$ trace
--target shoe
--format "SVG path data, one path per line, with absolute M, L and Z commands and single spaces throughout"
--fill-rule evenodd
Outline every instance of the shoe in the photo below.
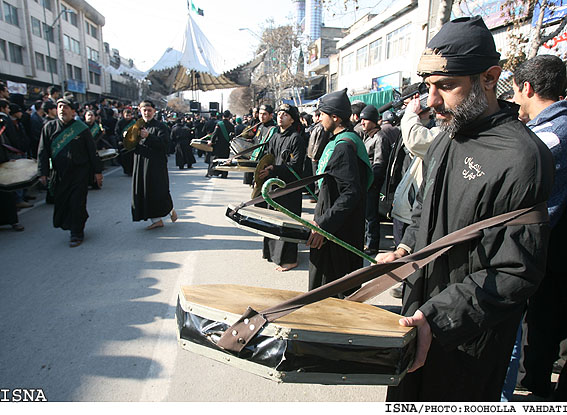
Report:
M 19 232 L 24 231 L 24 226 L 19 223 L 16 223 L 11 225 L 13 230 Z
M 365 254 L 370 256 L 374 256 L 378 254 L 378 249 L 371 248 L 367 248 L 363 250 Z
M 403 284 L 400 284 L 396 287 L 391 288 L 389 292 L 392 297 L 400 299 L 403 297 Z
M 23 197 L 24 201 L 28 202 L 32 200 L 35 200 L 36 198 L 36 196 L 28 195 L 26 195 Z
M 83 240 L 83 239 L 75 237 L 72 237 L 69 244 L 70 247 L 76 247 L 82 244 Z
M 33 207 L 34 205 L 25 201 L 22 201 L 15 204 L 18 209 L 27 208 Z

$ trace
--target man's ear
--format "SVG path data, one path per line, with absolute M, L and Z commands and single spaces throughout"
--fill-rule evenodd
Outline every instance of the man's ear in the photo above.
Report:
M 492 90 L 495 88 L 501 74 L 502 70 L 501 66 L 492 66 L 481 74 L 481 80 L 485 90 Z
M 534 89 L 530 83 L 526 81 L 523 85 L 523 89 L 522 91 L 528 98 L 532 98 L 535 94 L 535 93 Z

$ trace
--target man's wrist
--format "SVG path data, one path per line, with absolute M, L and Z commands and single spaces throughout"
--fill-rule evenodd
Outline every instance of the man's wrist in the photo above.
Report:
M 400 243 L 397 248 L 395 252 L 398 254 L 402 255 L 400 256 L 405 256 L 410 254 L 412 253 L 412 249 L 408 246 L 404 244 Z

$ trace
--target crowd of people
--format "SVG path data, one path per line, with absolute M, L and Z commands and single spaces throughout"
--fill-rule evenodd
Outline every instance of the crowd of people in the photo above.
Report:
M 475 240 L 457 245 L 406 279 L 392 294 L 402 298 L 402 325 L 417 327 L 416 359 L 399 386 L 389 388 L 388 401 L 487 401 L 510 400 L 517 385 L 547 399 L 567 400 L 565 365 L 554 390 L 550 379 L 567 333 L 561 315 L 567 305 L 565 279 L 560 277 L 567 194 L 567 113 L 565 64 L 556 56 L 540 55 L 517 67 L 508 99 L 495 95 L 501 72 L 500 59 L 492 35 L 480 17 L 458 19 L 446 24 L 430 41 L 419 62 L 418 72 L 429 89 L 426 101 L 420 95 L 420 84 L 409 85 L 401 94 L 408 97 L 397 110 L 380 113 L 375 106 L 350 101 L 345 89 L 322 96 L 312 115 L 286 103 L 274 107 L 266 102 L 240 118 L 227 111 L 204 119 L 199 115 L 159 112 L 148 99 L 133 108 L 105 101 L 78 108 L 71 97 L 51 88 L 47 98 L 27 111 L 9 99 L 4 85 L 0 85 L 0 116 L 4 124 L 0 162 L 19 157 L 38 158 L 41 182 L 54 198 L 54 225 L 71 231 L 71 247 L 83 242 L 87 186 L 102 187 L 102 164 L 95 149 L 116 148 L 124 173 L 133 176 L 132 220 L 152 220 L 148 230 L 164 226 L 163 218 L 177 219 L 169 189 L 167 156 L 174 153 L 178 169 L 191 168 L 196 161 L 191 141 L 200 138 L 213 148 L 206 154 L 207 178 L 227 176 L 228 172 L 216 170 L 214 160 L 229 158 L 236 137 L 258 146 L 248 157 L 259 162 L 268 153 L 274 158 L 256 174 L 244 174 L 244 185 L 255 186 L 255 180 L 278 178 L 287 183 L 318 175 L 304 190 L 315 206 L 313 224 L 383 263 L 394 262 L 470 225 L 516 211 L 518 219 L 483 228 Z M 363 258 L 313 231 L 309 238 L 309 290 L 338 279 L 363 266 Z M 261 256 L 282 272 L 298 267 L 298 244 L 265 237 Z M 17 208 L 27 207 L 33 199 L 26 191 L 0 192 L 0 223 L 24 230 L 17 218 Z M 380 252 L 380 221 L 385 215 L 393 220 L 395 252 Z M 303 210 L 300 191 L 280 197 L 277 202 L 299 216 Z M 130 152 L 127 143 L 136 128 L 138 116 L 143 122 Z M 342 299 L 356 290 L 340 293 Z

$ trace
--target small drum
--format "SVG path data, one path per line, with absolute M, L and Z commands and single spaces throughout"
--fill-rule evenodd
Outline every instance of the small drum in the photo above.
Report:
M 269 209 L 252 206 L 248 206 L 235 211 L 234 205 L 229 205 L 226 212 L 226 216 L 230 223 L 239 228 L 273 239 L 296 243 L 305 243 L 309 238 L 311 231 L 307 228 L 292 219 L 283 213 L 276 210 Z
M 5 191 L 10 191 L 22 189 L 29 187 L 35 184 L 39 177 L 37 161 L 29 159 L 17 159 L 6 162 L 0 164 L 0 190 Z
M 213 151 L 213 147 L 208 144 L 208 140 L 200 139 L 192 139 L 190 145 L 193 147 L 199 150 L 207 152 L 211 152 Z
M 235 137 L 231 142 L 232 147 L 236 154 L 246 150 L 247 149 L 255 145 L 254 144 L 254 143 L 245 139 L 240 137 Z M 246 155 L 249 157 L 250 155 L 251 154 Z
M 195 286 L 182 286 L 179 294 L 176 313 L 179 343 L 182 348 L 190 351 L 277 382 L 298 383 L 360 385 L 397 385 L 403 377 L 414 359 L 416 347 L 416 328 L 399 326 L 399 315 L 371 305 L 333 298 L 328 298 L 303 307 L 264 326 L 240 353 L 228 352 L 217 345 L 220 336 L 241 317 L 248 307 L 258 310 L 264 310 L 297 296 L 299 292 L 233 285 L 199 285 Z
M 106 149 L 102 150 L 98 150 L 97 153 L 98 157 L 103 161 L 110 160 L 115 158 L 118 157 L 118 151 L 115 149 Z

